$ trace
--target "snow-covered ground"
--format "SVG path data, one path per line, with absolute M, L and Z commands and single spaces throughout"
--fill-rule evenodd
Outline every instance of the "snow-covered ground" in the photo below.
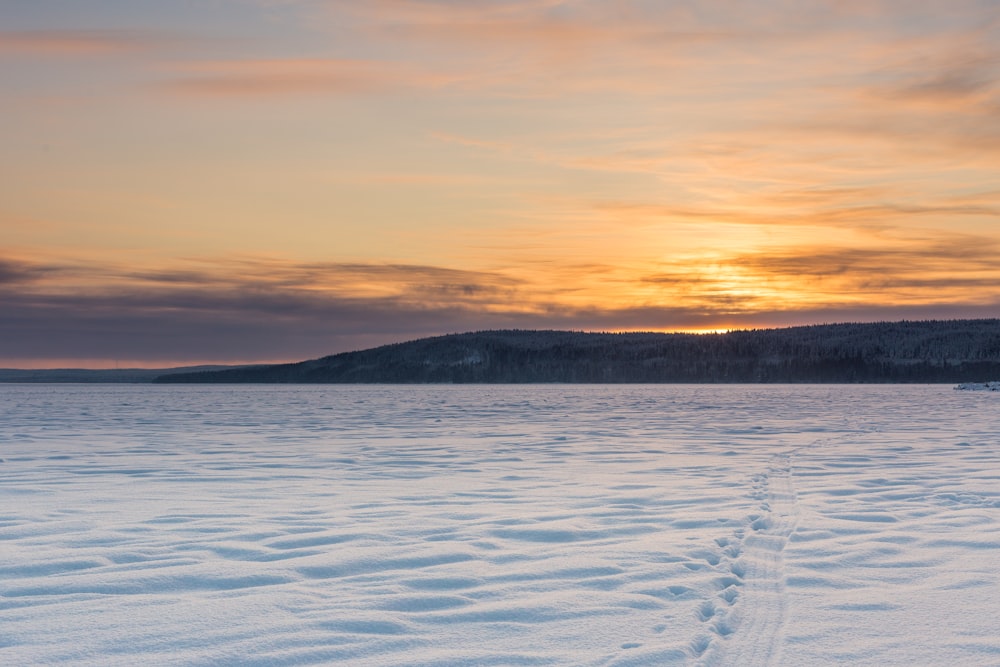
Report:
M 986 382 L 976 382 L 962 383 L 956 386 L 954 389 L 968 391 L 1000 391 L 1000 381 L 990 381 Z
M 951 386 L 363 386 L 333 387 L 0 385 L 0 664 L 381 665 L 999 665 L 1000 656 L 1000 404 L 994 392 L 954 392 Z

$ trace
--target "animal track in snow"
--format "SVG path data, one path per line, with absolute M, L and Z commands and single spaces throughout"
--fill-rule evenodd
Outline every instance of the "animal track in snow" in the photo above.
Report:
M 773 458 L 766 473 L 754 475 L 751 479 L 751 498 L 760 501 L 755 512 L 746 517 L 745 524 L 730 537 L 715 539 L 725 558 L 718 563 L 721 574 L 715 581 L 719 605 L 708 600 L 699 607 L 697 614 L 710 634 L 698 637 L 690 644 L 690 653 L 701 667 L 721 665 L 767 665 L 776 662 L 780 648 L 780 634 L 786 611 L 783 550 L 795 526 L 797 515 L 796 495 L 792 481 L 790 455 L 784 454 Z

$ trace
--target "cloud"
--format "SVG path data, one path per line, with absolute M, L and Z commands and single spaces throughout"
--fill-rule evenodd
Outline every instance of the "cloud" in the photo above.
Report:
M 586 48 L 592 50 L 603 45 L 641 45 L 663 49 L 679 43 L 700 44 L 766 35 L 773 39 L 785 33 L 790 37 L 806 29 L 820 30 L 828 25 L 827 19 L 835 12 L 828 3 L 804 3 L 792 7 L 785 3 L 749 3 L 730 0 L 658 3 L 549 0 L 504 0 L 489 2 L 454 2 L 447 0 L 375 0 L 365 3 L 327 2 L 337 12 L 348 12 L 368 23 L 373 32 L 428 42 L 438 46 L 453 44 L 489 49 L 496 46 L 530 48 L 546 51 Z
M 1000 23 L 989 3 L 835 0 L 804 3 L 695 0 L 672 2 L 565 0 L 280 0 L 265 25 L 248 16 L 226 27 L 226 34 L 142 58 L 125 57 L 157 40 L 143 31 L 0 31 L 0 55 L 81 58 L 91 71 L 22 70 L 15 83 L 28 93 L 9 126 L 22 182 L 9 206 L 30 217 L 83 216 L 40 235 L 36 226 L 11 223 L 18 243 L 73 243 L 135 248 L 148 256 L 180 240 L 254 248 L 254 234 L 287 235 L 283 249 L 318 238 L 308 252 L 381 253 L 377 233 L 404 228 L 415 237 L 410 263 L 308 263 L 255 258 L 176 261 L 143 266 L 8 257 L 0 262 L 0 341 L 14 349 L 50 354 L 113 354 L 115 347 L 177 359 L 296 358 L 396 338 L 483 327 L 658 328 L 774 324 L 882 313 L 974 312 L 997 300 L 1000 119 Z M 324 95 L 374 97 L 372 104 L 319 106 L 294 117 L 244 114 L 240 102 Z M 102 229 L 152 217 L 136 193 L 154 194 L 165 203 L 153 218 L 181 222 L 104 239 Z M 36 97 L 85 89 L 92 105 L 42 114 Z M 139 104 L 118 91 L 149 93 L 148 78 L 193 108 Z M 42 154 L 31 138 L 61 133 L 73 150 Z M 314 19 L 317 6 L 326 10 L 331 39 L 311 21 L 298 32 L 286 11 Z M 230 234 L 240 212 L 250 210 L 238 239 Z M 202 114 L 217 99 L 227 104 L 224 115 Z M 99 206 L 78 192 L 100 186 Z M 125 76 L 111 97 L 104 77 Z M 71 170 L 73 163 L 100 164 L 99 172 Z M 436 265 L 448 256 L 469 270 Z M 117 55 L 115 68 L 90 56 Z M 185 173 L 193 149 L 201 167 Z M 130 169 L 139 157 L 149 169 Z
M 910 221 L 922 216 L 951 217 L 979 217 L 1000 218 L 1000 206 L 972 205 L 927 205 L 900 203 L 870 203 L 854 201 L 842 201 L 828 208 L 818 207 L 787 205 L 770 209 L 753 207 L 746 203 L 729 207 L 689 207 L 611 202 L 600 202 L 595 205 L 596 210 L 608 213 L 623 221 L 634 220 L 648 221 L 652 220 L 703 221 L 764 227 L 777 226 L 811 226 L 824 227 L 843 226 L 855 229 L 885 229 L 902 220 Z
M 8 258 L 0 262 L 0 334 L 6 359 L 131 359 L 177 363 L 295 360 L 429 335 L 495 328 L 556 328 L 586 330 L 664 330 L 786 325 L 823 321 L 868 320 L 923 317 L 995 316 L 1000 297 L 997 245 L 973 237 L 953 240 L 928 239 L 905 250 L 795 247 L 694 261 L 663 262 L 656 272 L 637 273 L 607 264 L 534 266 L 531 270 L 473 271 L 430 265 L 292 262 L 262 258 L 187 261 L 179 268 L 150 268 L 78 263 L 29 264 Z
M 771 250 L 766 253 L 747 255 L 733 259 L 734 263 L 762 270 L 792 275 L 814 275 L 852 273 L 866 274 L 911 271 L 929 273 L 936 270 L 945 270 L 957 273 L 999 273 L 1000 242 L 994 239 L 970 235 L 940 240 L 930 239 L 914 243 L 896 242 L 885 247 L 865 248 L 839 248 L 828 246 L 810 246 Z
M 304 346 L 312 355 L 329 351 L 323 341 L 362 334 L 376 339 L 437 330 L 443 324 L 460 318 L 456 314 L 477 312 L 498 322 L 503 316 L 488 314 L 518 290 L 518 281 L 493 274 L 421 265 L 301 263 L 236 259 L 188 269 L 135 270 L 128 267 L 70 264 L 49 268 L 50 274 L 35 275 L 23 263 L 5 260 L 0 264 L 0 294 L 5 306 L 0 328 L 7 356 L 101 357 L 171 359 L 249 359 L 293 355 Z
M 160 36 L 147 32 L 111 30 L 37 30 L 35 31 L 0 31 L 0 54 L 15 54 L 68 57 L 110 55 L 144 49 L 162 40 Z
M 11 286 L 22 286 L 40 281 L 61 269 L 57 266 L 37 264 L 16 259 L 0 257 L 0 291 Z
M 832 314 L 852 310 L 903 312 L 908 308 L 924 312 L 947 305 L 976 312 L 981 305 L 1000 303 L 1000 242 L 988 237 L 926 235 L 908 239 L 883 239 L 881 245 L 868 238 L 862 246 L 832 240 L 825 244 L 773 244 L 753 250 L 707 253 L 700 261 L 687 258 L 663 261 L 653 270 L 641 274 L 639 280 L 650 285 L 650 294 L 671 295 L 673 303 L 699 309 L 722 326 L 730 321 L 756 320 L 759 314 L 784 314 L 774 322 L 802 321 L 800 315 L 830 311 L 821 321 L 831 321 Z
M 330 1 L 319 4 L 327 9 L 325 21 L 336 35 L 346 22 L 370 44 L 380 44 L 395 53 L 401 61 L 422 63 L 429 71 L 447 72 L 456 78 L 455 86 L 463 91 L 503 98 L 551 98 L 557 95 L 614 92 L 643 95 L 669 87 L 674 70 L 701 62 L 704 54 L 697 51 L 707 45 L 749 44 L 759 37 L 744 29 L 745 22 L 723 22 L 722 26 L 692 19 L 689 11 L 658 4 L 549 1 L 454 2 L 427 0 L 375 0 L 366 3 Z
M 810 246 L 777 248 L 731 257 L 727 263 L 758 277 L 762 281 L 776 281 L 798 286 L 804 293 L 812 292 L 818 301 L 824 293 L 830 303 L 837 301 L 862 303 L 904 305 L 953 303 L 958 304 L 995 303 L 1000 297 L 1000 243 L 991 238 L 968 235 L 948 238 L 927 238 L 908 242 L 899 240 L 881 247 L 850 247 Z
M 892 305 L 832 305 L 820 308 L 776 308 L 748 311 L 736 307 L 711 310 L 701 307 L 670 306 L 569 308 L 556 306 L 537 312 L 495 311 L 459 306 L 427 306 L 390 300 L 368 299 L 237 298 L 233 296 L 186 293 L 167 297 L 152 295 L 83 295 L 72 298 L 5 296 L 5 314 L 0 320 L 5 365 L 20 366 L 15 360 L 74 359 L 137 360 L 154 365 L 211 362 L 293 361 L 443 333 L 505 328 L 589 330 L 593 331 L 660 330 L 778 326 L 824 322 L 997 316 L 1000 300 L 970 304 L 941 303 Z
M 406 64 L 358 59 L 332 59 L 328 58 L 302 59 L 291 58 L 264 60 L 229 60 L 189 62 L 175 67 L 180 72 L 165 84 L 169 90 L 187 95 L 224 97 L 275 96 L 310 94 L 365 94 L 411 88 L 444 87 L 453 79 L 443 74 L 428 74 Z
M 496 184 L 504 182 L 497 178 L 473 172 L 397 171 L 366 171 L 355 169 L 344 169 L 322 173 L 322 179 L 328 182 L 355 185 L 405 187 L 411 186 L 422 187 L 448 187 L 448 188 Z

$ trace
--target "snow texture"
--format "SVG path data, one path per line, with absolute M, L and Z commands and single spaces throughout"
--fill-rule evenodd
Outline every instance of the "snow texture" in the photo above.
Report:
M 1000 391 L 1000 381 L 991 381 L 989 382 L 984 382 L 980 383 L 974 382 L 966 383 L 962 383 L 955 387 L 956 390 L 973 391 Z
M 1000 653 L 1000 416 L 994 393 L 958 394 L 946 386 L 275 386 L 11 385 L 0 387 L 0 664 L 149 665 L 758 665 L 999 665 Z

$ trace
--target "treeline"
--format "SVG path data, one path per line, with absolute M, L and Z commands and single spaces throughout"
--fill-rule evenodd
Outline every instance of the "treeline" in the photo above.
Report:
M 124 384 L 145 384 L 150 383 L 165 375 L 180 373 L 190 373 L 235 368 L 231 366 L 209 365 L 153 369 L 138 368 L 110 369 L 0 369 L 0 384 L 53 383 Z
M 508 330 L 453 334 L 335 355 L 298 363 L 168 375 L 155 380 L 164 383 L 736 383 L 948 383 L 1000 379 L 1000 319 L 818 325 L 779 329 L 747 330 L 716 334 L 606 333 Z

